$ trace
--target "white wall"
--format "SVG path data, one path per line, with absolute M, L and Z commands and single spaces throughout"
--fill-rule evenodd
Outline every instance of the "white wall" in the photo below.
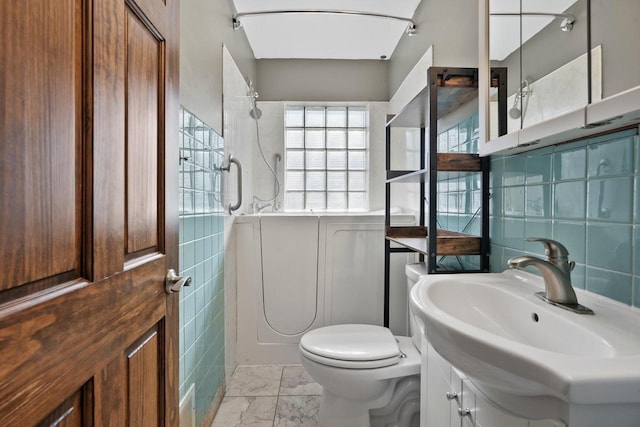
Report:
M 304 59 L 262 59 L 257 61 L 257 85 L 262 100 L 277 101 L 335 101 L 339 102 L 372 101 L 388 101 L 389 97 L 388 88 L 388 62 L 380 60 L 326 60 Z
M 232 27 L 232 18 L 234 11 L 231 0 L 185 0 L 180 2 L 180 92 L 181 104 L 199 117 L 217 132 L 222 133 L 222 98 L 223 86 L 222 67 L 223 57 L 222 46 L 225 44 L 245 78 L 255 80 L 255 59 L 243 31 L 235 31 Z

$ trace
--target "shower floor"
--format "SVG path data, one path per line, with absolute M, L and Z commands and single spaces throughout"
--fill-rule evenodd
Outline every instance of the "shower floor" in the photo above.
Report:
M 212 427 L 317 427 L 317 421 L 322 389 L 307 373 L 301 365 L 271 365 L 267 366 L 238 366 L 234 372 L 229 382 L 225 396 L 213 422 Z

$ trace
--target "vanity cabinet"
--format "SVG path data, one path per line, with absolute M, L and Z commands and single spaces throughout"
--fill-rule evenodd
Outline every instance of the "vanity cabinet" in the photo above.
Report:
M 426 345 L 426 356 L 423 352 L 423 363 L 426 363 L 427 378 L 422 384 L 423 390 L 420 391 L 426 394 L 426 408 L 421 419 L 421 427 L 567 427 L 564 423 L 554 420 L 528 420 L 514 416 L 490 402 L 473 384 L 463 373 L 451 366 L 449 362 L 440 356 L 431 345 Z

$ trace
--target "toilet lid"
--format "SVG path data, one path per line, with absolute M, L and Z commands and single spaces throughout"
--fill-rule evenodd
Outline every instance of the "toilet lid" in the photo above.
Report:
M 389 329 L 379 326 L 355 324 L 349 325 L 337 325 L 324 327 L 308 332 L 301 338 L 300 347 L 310 353 L 325 358 L 346 361 L 359 362 L 385 360 L 387 365 L 393 360 L 397 361 L 401 353 L 397 342 Z

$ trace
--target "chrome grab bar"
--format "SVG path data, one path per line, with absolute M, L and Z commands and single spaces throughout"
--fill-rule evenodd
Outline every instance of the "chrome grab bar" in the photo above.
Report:
M 242 165 L 240 161 L 236 158 L 229 154 L 228 162 L 226 162 L 221 166 L 219 168 L 220 171 L 224 171 L 229 172 L 232 164 L 236 165 L 238 173 L 237 184 L 237 200 L 235 204 L 229 204 L 227 209 L 230 216 L 232 213 L 240 208 L 242 201 Z

